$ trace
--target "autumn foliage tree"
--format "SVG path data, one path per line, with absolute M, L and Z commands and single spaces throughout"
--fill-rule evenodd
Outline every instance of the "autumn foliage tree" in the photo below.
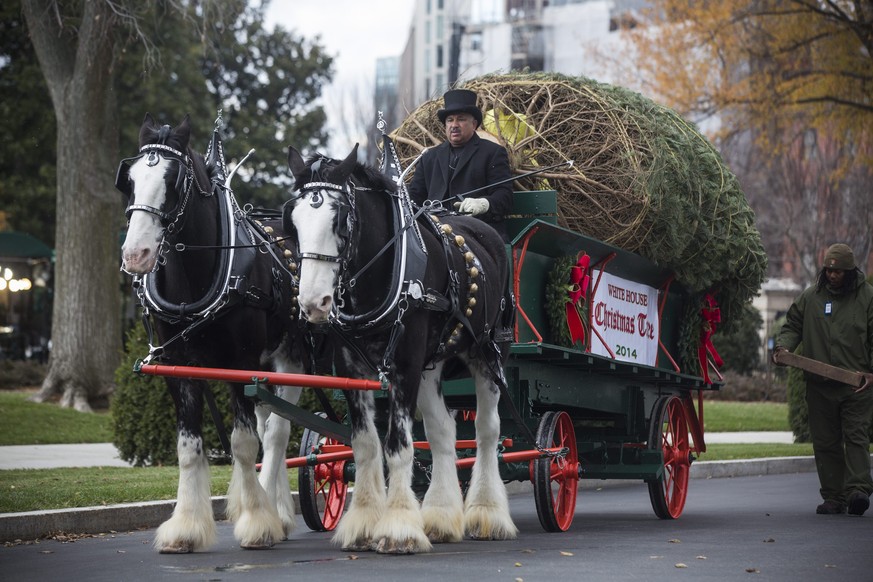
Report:
M 686 0 L 654 0 L 629 35 L 635 51 L 634 78 L 643 82 L 643 91 L 711 130 L 741 180 L 751 203 L 758 214 L 764 241 L 777 272 L 796 266 L 792 276 L 809 279 L 827 245 L 838 240 L 849 243 L 862 260 L 872 251 L 868 228 L 873 214 L 869 185 L 873 180 L 873 5 L 870 0 L 734 0 L 730 2 L 690 2 Z

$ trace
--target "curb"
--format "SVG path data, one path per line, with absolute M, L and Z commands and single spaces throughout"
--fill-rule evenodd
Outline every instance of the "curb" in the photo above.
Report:
M 176 500 L 159 501 L 55 510 L 0 514 L 0 543 L 40 539 L 59 532 L 93 534 L 155 528 L 171 515 Z M 697 462 L 691 465 L 690 478 L 695 479 L 724 478 L 808 472 L 815 471 L 814 457 L 783 457 L 748 460 Z M 639 483 L 631 480 L 589 480 L 581 479 L 578 488 L 585 490 Z M 531 482 L 514 482 L 507 485 L 509 495 L 530 494 L 532 490 Z M 225 520 L 225 496 L 212 497 L 213 513 L 216 520 Z M 300 510 L 297 492 L 292 493 L 298 515 Z
M 0 514 L 0 543 L 40 539 L 61 532 L 83 534 L 93 534 L 155 528 L 169 518 L 175 505 L 175 500 L 158 501 L 55 510 Z M 216 520 L 224 520 L 226 496 L 212 497 L 213 514 Z

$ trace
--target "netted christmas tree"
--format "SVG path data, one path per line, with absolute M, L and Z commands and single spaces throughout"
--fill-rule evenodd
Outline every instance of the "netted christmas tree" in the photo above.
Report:
M 674 273 L 675 279 L 694 295 L 687 315 L 683 317 L 682 359 L 687 363 L 695 360 L 702 322 L 698 315 L 707 294 L 716 297 L 725 330 L 730 328 L 743 306 L 757 294 L 765 274 L 767 261 L 753 213 L 736 179 L 710 141 L 677 113 L 633 91 L 585 78 L 549 73 L 513 73 L 481 76 L 465 83 L 463 87 L 476 92 L 485 120 L 481 129 L 508 149 L 513 174 L 519 175 L 573 159 L 574 164 L 515 181 L 515 190 L 553 189 L 558 192 L 559 225 L 643 256 Z M 441 97 L 427 102 L 411 113 L 393 135 L 404 168 L 425 148 L 443 142 L 446 136 L 435 112 L 443 106 Z

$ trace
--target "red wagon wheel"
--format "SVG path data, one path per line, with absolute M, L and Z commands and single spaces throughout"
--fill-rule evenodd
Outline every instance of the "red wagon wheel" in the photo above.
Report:
M 567 449 L 566 456 L 535 459 L 531 461 L 532 477 L 537 513 L 543 528 L 549 532 L 566 531 L 571 525 L 575 511 L 578 482 L 578 458 L 575 433 L 570 416 L 565 412 L 547 411 L 540 420 L 537 436 L 537 445 L 543 448 L 563 447 Z
M 301 514 L 307 526 L 314 531 L 330 531 L 334 529 L 343 513 L 347 497 L 348 485 L 344 480 L 345 461 L 336 461 L 298 467 L 298 485 Z M 301 437 L 300 456 L 306 456 L 319 452 L 324 445 L 340 445 L 341 443 L 330 437 L 323 437 L 317 432 L 307 428 Z
M 649 495 L 655 514 L 662 519 L 675 519 L 681 515 L 686 501 L 691 461 L 690 444 L 687 417 L 680 398 L 673 396 L 659 398 L 656 403 L 650 424 L 649 443 L 650 448 L 661 448 L 663 452 L 664 464 L 662 476 L 656 480 L 648 482 Z

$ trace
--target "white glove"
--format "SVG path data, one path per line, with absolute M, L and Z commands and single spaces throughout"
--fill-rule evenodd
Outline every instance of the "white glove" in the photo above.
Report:
M 458 203 L 454 203 L 459 213 L 474 215 L 479 215 L 488 211 L 490 207 L 489 201 L 484 198 L 467 198 Z

